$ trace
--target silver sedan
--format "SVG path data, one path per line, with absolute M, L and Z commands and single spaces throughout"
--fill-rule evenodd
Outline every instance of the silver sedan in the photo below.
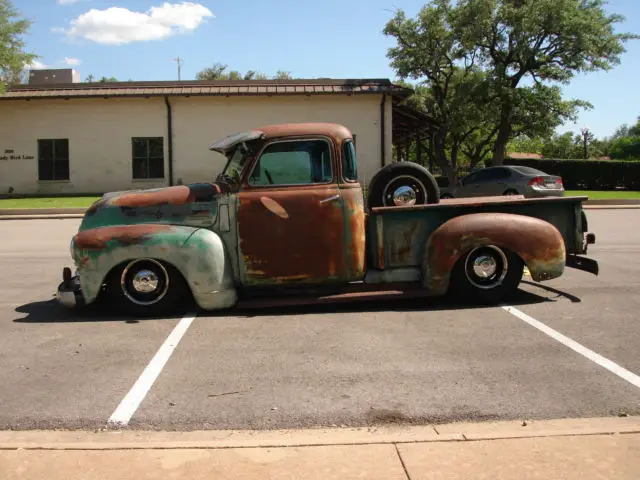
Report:
M 561 177 L 552 175 L 530 167 L 522 166 L 495 166 L 481 169 L 470 173 L 458 181 L 454 188 L 442 188 L 441 198 L 454 198 L 485 196 L 518 195 L 523 195 L 528 198 L 552 196 L 564 196 L 564 188 Z

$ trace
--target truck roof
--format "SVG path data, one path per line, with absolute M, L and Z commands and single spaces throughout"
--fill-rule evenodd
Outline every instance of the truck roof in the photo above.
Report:
M 325 135 L 340 141 L 345 139 L 352 138 L 352 133 L 348 128 L 341 124 L 326 122 L 304 122 L 300 123 L 288 123 L 267 125 L 242 132 L 237 132 L 227 136 L 210 145 L 209 149 L 217 152 L 224 153 L 231 150 L 239 143 L 259 138 L 267 139 L 280 137 L 304 135 Z

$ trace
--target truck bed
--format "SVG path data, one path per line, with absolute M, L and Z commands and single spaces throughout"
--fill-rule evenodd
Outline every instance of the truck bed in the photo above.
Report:
M 567 254 L 576 254 L 583 253 L 583 232 L 587 231 L 586 219 L 582 210 L 582 203 L 589 198 L 585 196 L 529 198 L 519 196 L 499 196 L 452 199 L 443 199 L 437 204 L 373 208 L 367 217 L 367 233 L 370 239 L 367 263 L 371 268 L 381 270 L 421 266 L 427 241 L 432 232 L 449 219 L 465 214 L 494 212 L 526 215 L 547 221 L 556 227 L 564 238 Z

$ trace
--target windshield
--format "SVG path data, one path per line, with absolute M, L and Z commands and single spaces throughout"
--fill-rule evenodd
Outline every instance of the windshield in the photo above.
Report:
M 225 177 L 232 180 L 235 183 L 239 183 L 242 172 L 247 158 L 246 151 L 242 144 L 240 144 L 234 149 L 232 154 L 227 156 L 228 160 L 226 166 L 218 177 L 219 178 Z

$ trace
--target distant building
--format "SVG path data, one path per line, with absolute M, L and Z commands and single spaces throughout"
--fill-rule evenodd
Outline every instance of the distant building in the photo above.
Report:
M 75 69 L 38 69 L 36 70 L 30 70 L 28 83 L 31 85 L 44 85 L 59 84 L 80 83 L 80 75 Z
M 183 183 L 213 180 L 226 161 L 221 155 L 208 150 L 208 146 L 216 140 L 232 133 L 275 123 L 321 121 L 345 124 L 355 135 L 360 179 L 365 185 L 382 165 L 392 162 L 392 144 L 398 142 L 406 145 L 425 124 L 407 115 L 408 108 L 396 105 L 411 92 L 384 79 L 336 80 L 332 79 L 246 81 L 187 81 L 80 83 L 76 72 L 70 69 L 33 71 L 29 84 L 13 86 L 0 96 L 0 193 L 28 194 L 101 193 L 117 190 L 158 187 Z

